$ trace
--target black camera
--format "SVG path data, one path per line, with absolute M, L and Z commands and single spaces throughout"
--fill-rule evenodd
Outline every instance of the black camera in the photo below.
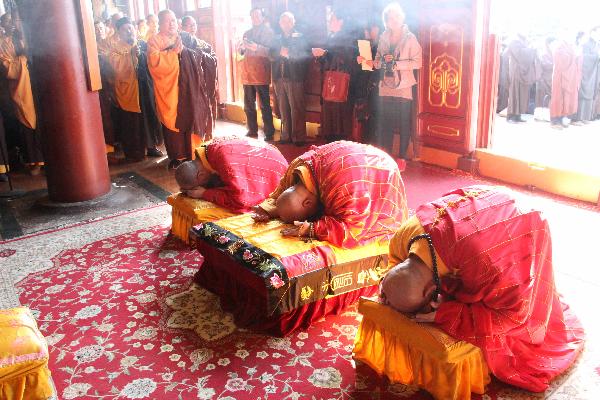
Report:
M 385 60 L 385 55 L 384 57 L 384 63 L 383 61 L 384 67 L 384 76 L 387 78 L 393 78 L 395 74 L 394 73 L 394 67 L 395 61 L 393 58 L 391 61 L 387 62 Z

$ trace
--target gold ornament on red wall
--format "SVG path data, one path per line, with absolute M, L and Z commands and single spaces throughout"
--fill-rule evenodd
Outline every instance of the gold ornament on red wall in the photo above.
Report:
M 428 100 L 430 105 L 436 107 L 444 107 L 452 109 L 458 109 L 461 105 L 463 49 L 463 31 L 461 27 L 453 24 L 446 23 L 432 26 L 430 31 L 429 80 Z

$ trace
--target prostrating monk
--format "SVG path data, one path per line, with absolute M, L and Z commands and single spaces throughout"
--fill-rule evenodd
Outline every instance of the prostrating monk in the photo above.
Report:
M 241 213 L 248 211 L 269 196 L 277 186 L 288 167 L 288 163 L 276 147 L 262 141 L 245 137 L 220 137 L 205 143 L 196 149 L 196 160 L 185 162 L 178 167 L 175 174 L 176 179 L 183 193 L 190 197 L 206 200 L 235 212 Z
M 295 227 L 282 230 L 282 235 L 306 237 L 327 241 L 338 247 L 351 248 L 378 239 L 384 240 L 389 239 L 408 215 L 403 182 L 396 162 L 385 152 L 372 146 L 348 141 L 338 141 L 320 146 L 315 146 L 292 162 L 276 190 L 262 203 L 255 210 L 254 220 L 263 222 L 273 218 L 278 218 L 287 223 L 294 223 Z
M 37 175 L 40 171 L 43 160 L 40 132 L 36 130 L 37 121 L 27 61 L 21 39 L 21 33 L 16 30 L 12 20 L 11 14 L 7 13 L 0 18 L 0 26 L 4 29 L 4 34 L 0 36 L 0 60 L 3 78 L 8 81 L 8 88 L 13 105 L 14 114 L 19 124 L 19 141 L 22 145 L 25 152 L 26 163 L 32 175 Z
M 164 10 L 159 13 L 159 32 L 148 41 L 148 66 L 153 79 L 157 112 L 162 125 L 166 149 L 170 161 L 169 168 L 175 168 L 184 160 L 193 158 L 193 149 L 200 145 L 204 138 L 210 138 L 217 111 L 211 107 L 216 89 L 216 57 L 205 52 L 204 47 L 187 33 L 185 43 L 177 31 L 177 21 L 174 13 L 169 10 Z M 183 46 L 189 42 L 191 47 Z M 208 74 L 209 69 L 214 72 Z
M 145 54 L 145 43 L 139 43 L 136 39 L 136 31 L 132 22 L 127 16 L 115 22 L 116 35 L 111 44 L 108 57 L 112 72 L 114 84 L 114 92 L 116 101 L 115 114 L 116 129 L 121 140 L 126 159 L 130 161 L 140 161 L 145 157 L 147 147 L 149 155 L 163 155 L 156 147 L 156 133 L 149 132 L 150 129 L 158 130 L 158 122 L 145 124 L 145 117 L 149 117 L 150 121 L 156 118 L 151 109 L 145 111 L 151 115 L 144 115 L 141 105 L 143 100 L 141 86 L 145 81 L 140 82 L 138 75 L 138 68 L 143 69 L 144 65 L 140 66 L 140 58 Z M 147 88 L 144 94 L 149 95 Z M 145 62 L 145 56 L 141 61 Z
M 548 224 L 541 212 L 520 206 L 511 194 L 494 187 L 475 186 L 456 190 L 435 201 L 420 206 L 415 215 L 403 225 L 390 242 L 389 263 L 392 267 L 381 283 L 381 296 L 384 303 L 403 313 L 417 313 L 417 322 L 434 322 L 450 335 L 480 348 L 491 371 L 502 381 L 535 392 L 545 391 L 551 380 L 570 366 L 582 349 L 584 333 L 579 321 L 561 301 L 555 287 L 553 275 L 551 238 Z
M 551 126 L 556 129 L 562 129 L 569 126 L 564 121 L 565 117 L 573 115 L 577 112 L 578 104 L 578 93 L 580 81 L 580 60 L 576 54 L 574 46 L 563 40 L 558 40 L 553 43 L 553 56 L 554 68 L 552 80 L 552 94 L 550 104 L 550 108 Z

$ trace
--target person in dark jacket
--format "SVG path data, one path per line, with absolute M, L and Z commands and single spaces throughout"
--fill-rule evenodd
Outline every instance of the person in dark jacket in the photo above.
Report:
M 294 29 L 295 25 L 295 16 L 289 12 L 285 12 L 280 16 L 279 23 L 282 31 L 281 35 L 275 38 L 271 51 L 272 64 L 271 71 L 282 121 L 281 138 L 281 143 L 293 142 L 298 146 L 304 145 L 306 140 L 306 122 L 305 111 L 304 82 L 306 75 L 308 62 L 310 55 L 308 44 L 304 36 Z

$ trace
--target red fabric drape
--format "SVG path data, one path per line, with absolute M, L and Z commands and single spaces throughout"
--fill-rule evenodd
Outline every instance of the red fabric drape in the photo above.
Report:
M 430 234 L 435 248 L 451 272 L 442 279 L 443 295 L 450 299 L 439 306 L 435 320 L 450 335 L 469 342 L 481 348 L 491 370 L 500 380 L 531 391 L 540 392 L 547 388 L 551 380 L 570 366 L 582 349 L 584 333 L 579 321 L 561 301 L 555 287 L 553 274 L 551 237 L 547 222 L 539 211 L 520 209 L 511 195 L 490 187 L 471 187 L 454 191 L 438 200 L 418 208 L 417 215 L 426 232 Z

